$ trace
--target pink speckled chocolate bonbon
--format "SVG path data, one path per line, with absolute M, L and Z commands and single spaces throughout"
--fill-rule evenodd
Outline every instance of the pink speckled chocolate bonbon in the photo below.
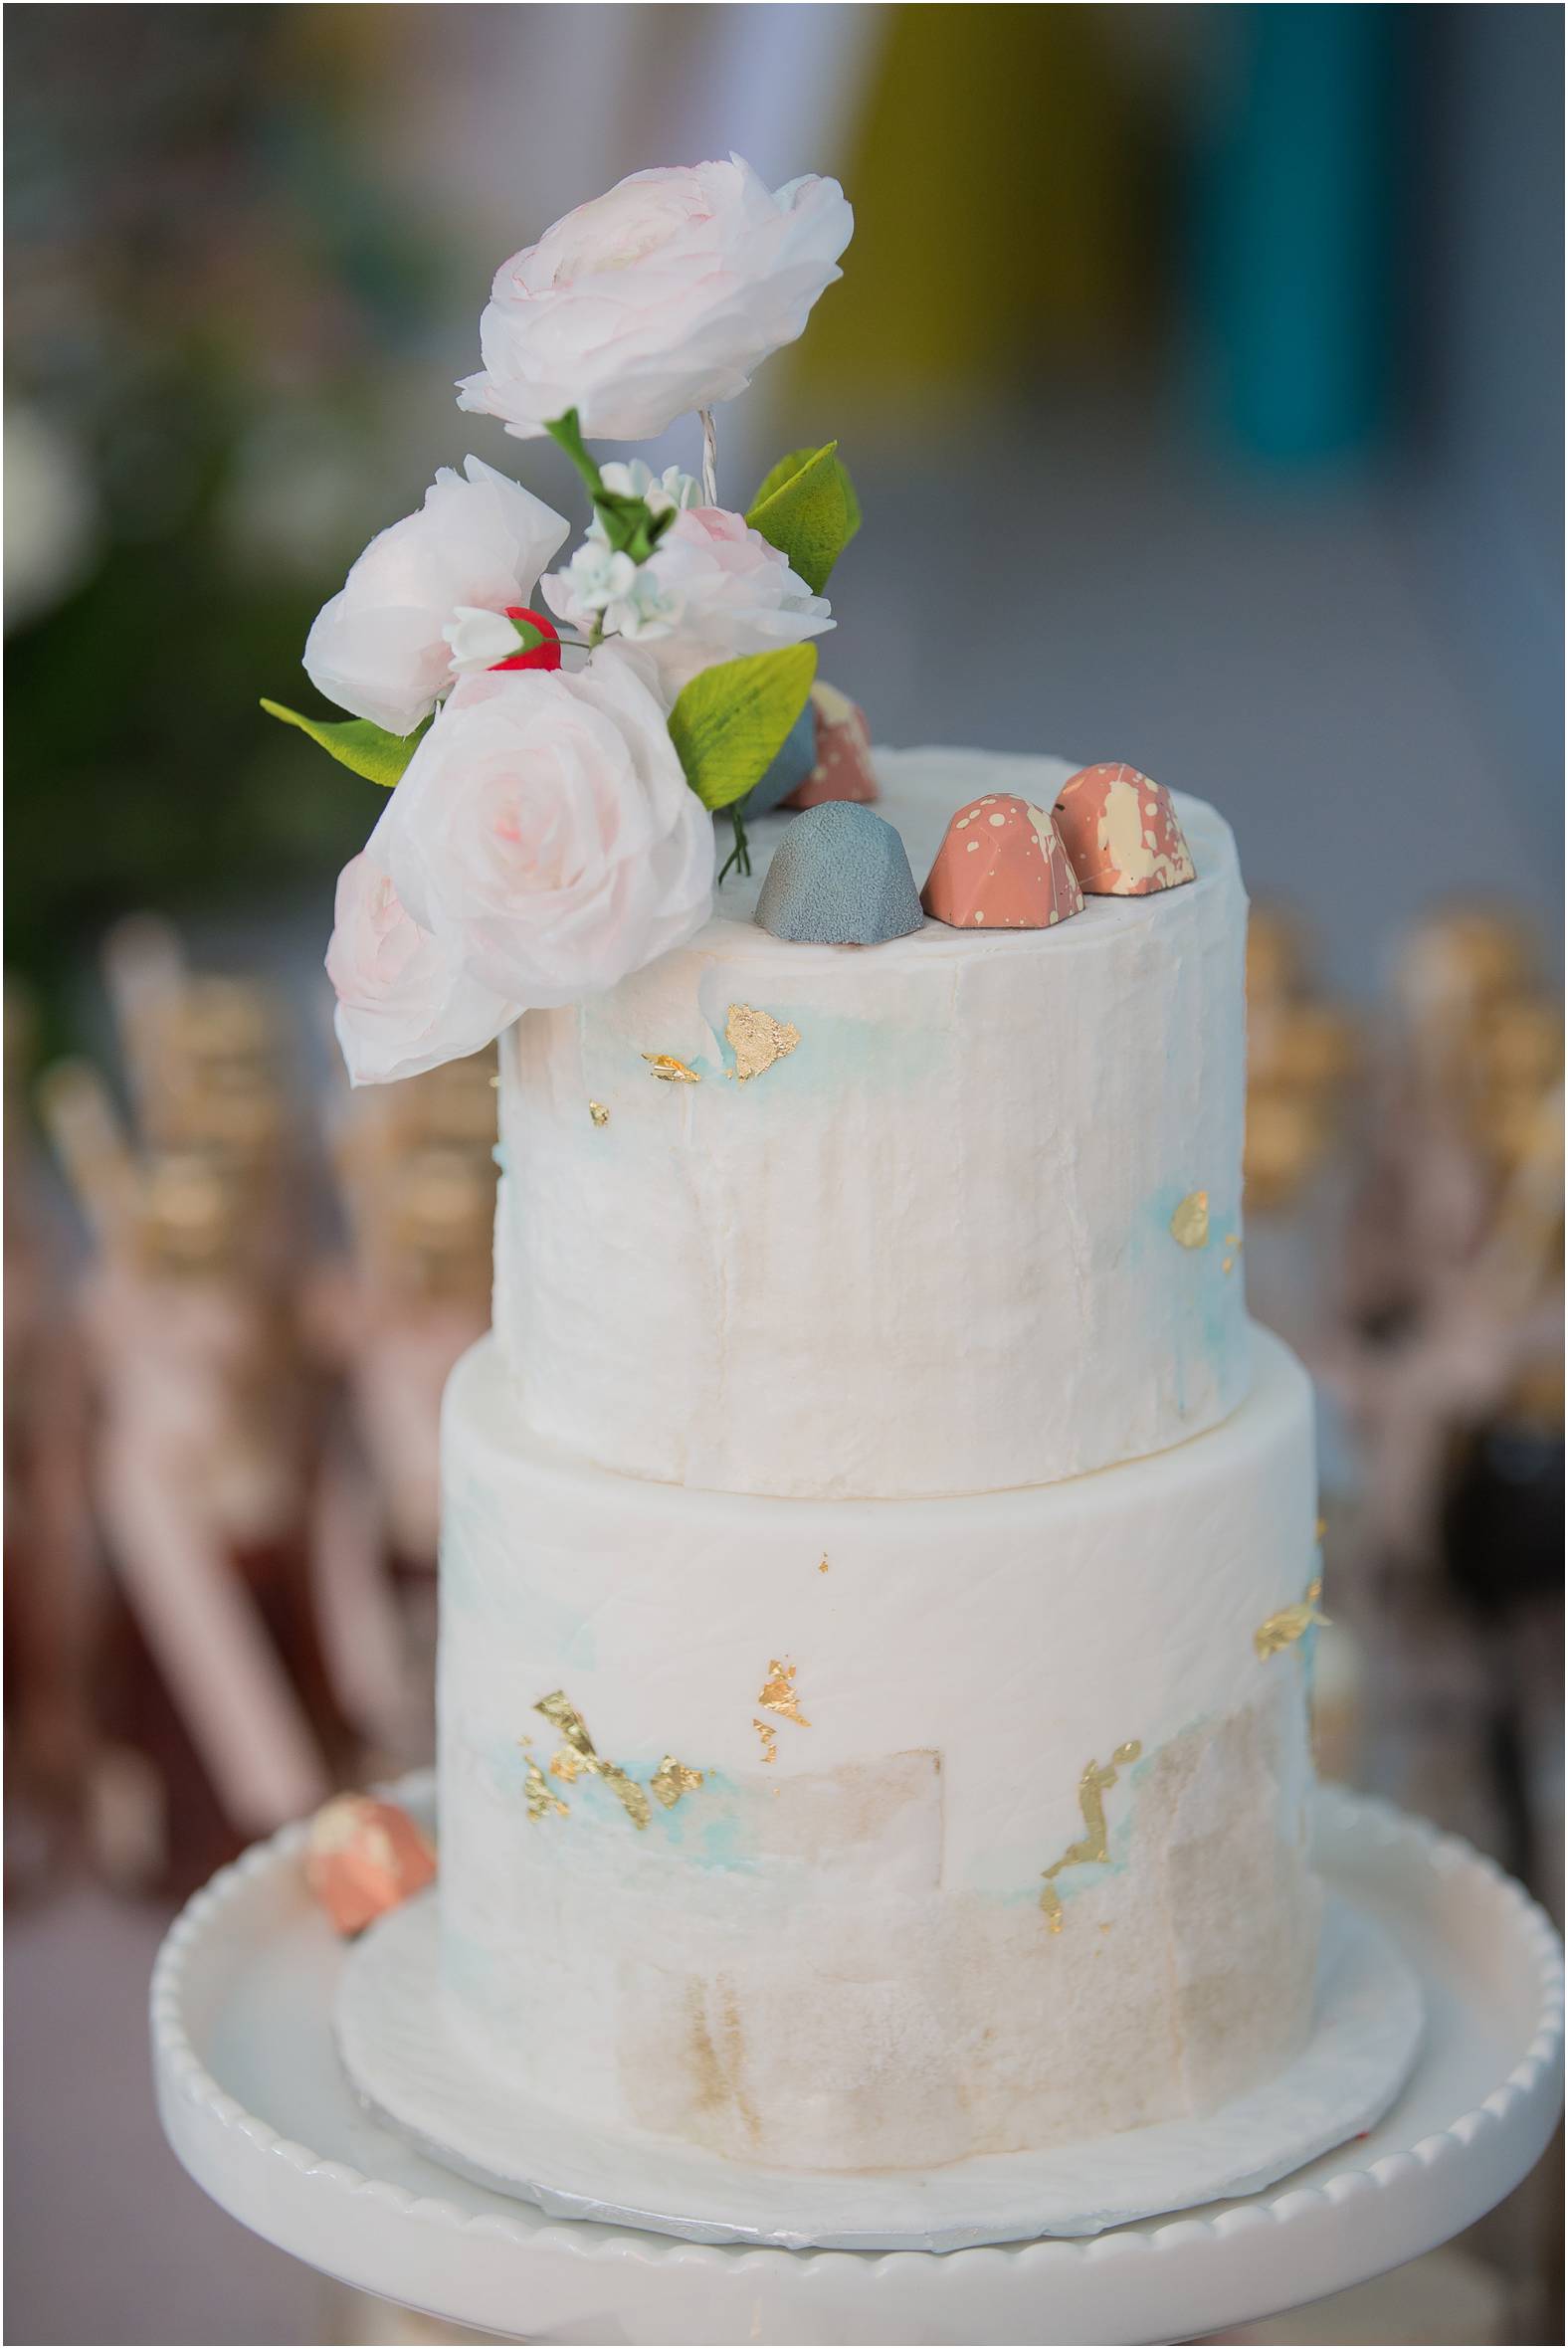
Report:
M 874 802 L 880 795 L 870 756 L 870 729 L 863 710 L 834 686 L 818 683 L 812 689 L 811 699 L 816 721 L 816 763 L 806 778 L 783 802 L 784 807 L 803 810 L 829 801 Z
M 1049 814 L 1020 796 L 992 793 L 970 803 L 954 815 L 921 894 L 926 913 L 953 927 L 1003 929 L 1052 927 L 1083 909 L 1082 893 L 1055 822 Z
M 1195 880 L 1195 868 L 1168 790 L 1126 763 L 1102 762 L 1078 770 L 1063 787 L 1053 813 L 1081 887 L 1088 894 L 1146 894 Z

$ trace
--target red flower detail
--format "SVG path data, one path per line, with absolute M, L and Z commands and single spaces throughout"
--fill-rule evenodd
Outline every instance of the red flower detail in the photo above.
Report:
M 527 623 L 540 632 L 544 641 L 490 666 L 493 670 L 506 671 L 530 670 L 557 671 L 561 664 L 561 651 L 558 634 L 551 620 L 543 613 L 527 607 L 505 607 L 505 616 L 514 622 Z

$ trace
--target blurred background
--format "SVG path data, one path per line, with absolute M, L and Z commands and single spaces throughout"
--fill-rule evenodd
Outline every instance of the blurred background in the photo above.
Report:
M 296 665 L 309 621 L 366 540 L 471 449 L 572 511 L 564 459 L 454 406 L 497 262 L 629 169 L 738 149 L 773 183 L 810 168 L 840 175 L 859 215 L 844 282 L 720 427 L 720 495 L 739 506 L 780 450 L 838 435 L 867 519 L 836 577 L 827 675 L 866 706 L 876 737 L 1126 759 L 1223 807 L 1254 890 L 1246 1263 L 1253 1309 L 1292 1339 L 1321 1382 L 1327 1607 L 1316 1688 L 1322 1766 L 1471 1836 L 1562 1916 L 1562 14 L 1534 6 L 30 6 L 7 11 L 5 522 L 10 881 L 6 949 L 7 2337 L 17 2342 L 309 2342 L 434 2337 L 271 2252 L 209 2206 L 161 2148 L 146 2075 L 145 1975 L 173 1905 L 228 1855 L 331 1791 L 421 1762 L 429 1751 L 437 1400 L 446 1367 L 487 1321 L 494 1097 L 484 1062 L 352 1099 L 333 1060 L 321 966 L 336 868 L 363 843 L 380 795 L 260 715 L 259 693 L 313 704 Z M 1561 2153 L 1479 2230 L 1376 2286 L 1237 2339 L 1463 2342 L 1560 2339 Z M 665 453 L 694 465 L 694 423 Z

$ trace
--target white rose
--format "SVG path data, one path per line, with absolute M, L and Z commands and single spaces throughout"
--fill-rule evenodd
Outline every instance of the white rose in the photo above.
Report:
M 659 701 L 624 664 L 592 660 L 581 673 L 494 673 L 462 682 L 395 788 L 397 822 L 388 835 L 387 862 L 403 903 L 471 979 L 525 1008 L 564 1005 L 603 991 L 693 934 L 708 916 L 713 875 L 712 820 L 687 786 Z
M 811 638 L 835 626 L 830 605 L 795 574 L 784 556 L 737 514 L 712 506 L 682 510 L 645 563 L 591 606 L 581 592 L 583 579 L 598 581 L 585 546 L 565 571 L 545 576 L 540 589 L 553 612 L 583 628 L 600 612 L 605 626 L 638 643 L 641 659 L 635 665 L 670 707 L 688 679 L 714 664 Z
M 836 180 L 799 178 L 772 193 L 744 160 L 639 172 L 568 215 L 498 270 L 481 325 L 483 371 L 459 384 L 460 407 L 499 417 L 516 437 L 539 437 L 547 423 L 576 407 L 585 435 L 621 440 L 652 439 L 683 413 L 736 396 L 769 353 L 798 337 L 819 294 L 842 274 L 835 265 L 853 233 L 853 215 Z
M 463 475 L 443 467 L 419 511 L 379 533 L 355 562 L 342 589 L 323 607 L 310 631 L 302 663 L 317 688 L 337 705 L 403 736 L 413 731 L 452 684 L 452 651 L 442 633 L 460 607 L 497 612 L 529 605 L 540 573 L 567 539 L 569 523 L 525 489 L 470 455 Z
M 353 1083 L 383 1082 L 412 1076 L 481 1050 L 517 1016 L 517 1007 L 464 974 L 446 948 L 408 915 L 380 859 L 384 845 L 380 826 L 368 846 L 343 869 L 336 887 L 334 931 L 324 961 L 338 999 L 334 1027 Z

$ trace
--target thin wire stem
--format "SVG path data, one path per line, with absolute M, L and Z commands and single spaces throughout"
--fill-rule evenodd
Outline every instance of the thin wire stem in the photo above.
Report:
M 704 503 L 709 506 L 717 506 L 716 452 L 716 427 L 711 409 L 703 408 L 698 413 L 702 429 L 701 481 Z

